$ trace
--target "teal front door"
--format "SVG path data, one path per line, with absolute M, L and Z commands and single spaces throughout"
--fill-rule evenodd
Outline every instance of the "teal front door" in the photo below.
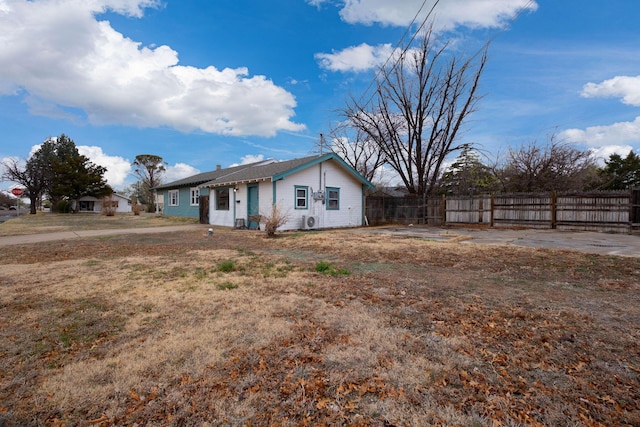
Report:
M 258 220 L 259 212 L 259 189 L 258 185 L 250 185 L 247 187 L 248 203 L 247 201 L 248 215 L 248 228 L 253 229 L 259 229 L 259 218 Z

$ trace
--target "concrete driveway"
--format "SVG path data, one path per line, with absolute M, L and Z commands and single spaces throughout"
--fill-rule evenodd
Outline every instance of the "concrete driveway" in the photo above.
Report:
M 575 251 L 597 254 L 636 257 L 640 257 L 640 235 L 604 233 L 581 231 L 565 231 L 542 229 L 531 229 L 519 230 L 495 228 L 485 229 L 457 228 L 447 228 L 416 226 L 396 226 L 392 227 L 385 227 L 363 228 L 358 230 L 365 232 L 394 236 L 416 237 L 438 241 L 456 241 L 467 244 L 511 245 L 515 246 Z

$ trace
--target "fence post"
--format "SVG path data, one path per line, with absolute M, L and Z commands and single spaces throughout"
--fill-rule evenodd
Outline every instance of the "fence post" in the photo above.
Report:
M 553 190 L 551 196 L 551 229 L 556 229 L 556 222 L 557 202 L 557 194 L 555 190 Z
M 446 197 L 444 193 L 442 196 L 441 209 L 442 225 L 445 226 L 446 224 Z

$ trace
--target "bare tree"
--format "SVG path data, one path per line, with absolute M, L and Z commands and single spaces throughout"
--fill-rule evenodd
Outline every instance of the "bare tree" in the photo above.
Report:
M 54 155 L 54 143 L 50 138 L 42 143 L 40 149 L 33 154 L 25 163 L 24 169 L 17 159 L 8 159 L 2 163 L 3 169 L 2 179 L 19 183 L 25 187 L 25 194 L 30 200 L 30 214 L 36 214 L 37 207 L 42 199 L 43 194 L 49 189 L 52 177 L 51 172 L 51 162 Z
M 510 149 L 504 165 L 497 170 L 497 177 L 502 182 L 503 191 L 512 192 L 559 191 L 581 191 L 597 185 L 598 179 L 598 169 L 590 151 L 578 149 L 568 143 L 560 141 L 553 133 L 545 144 L 540 144 L 536 141 L 524 143 L 517 149 Z
M 473 112 L 480 97 L 477 93 L 480 79 L 487 60 L 488 43 L 477 55 L 467 58 L 463 58 L 450 49 L 449 43 L 436 42 L 432 25 L 419 40 L 417 48 L 404 50 L 396 61 L 382 68 L 373 101 L 362 103 L 352 97 L 343 112 L 351 126 L 359 130 L 375 143 L 388 163 L 397 173 L 410 193 L 422 195 L 434 193 L 445 159 L 468 145 L 456 143 L 460 130 L 467 117 Z
M 165 166 L 166 164 L 160 156 L 149 154 L 142 154 L 137 155 L 133 163 L 134 169 L 134 174 L 140 179 L 134 186 L 136 189 L 136 195 L 141 202 L 148 205 L 147 208 L 150 212 L 155 210 L 155 197 L 154 188 L 162 184 L 162 175 L 166 170 Z
M 349 126 L 348 123 L 340 123 L 330 130 L 329 139 L 328 143 L 322 134 L 317 145 L 319 151 L 329 150 L 338 155 L 348 164 L 352 167 L 368 180 L 372 182 L 379 170 L 385 163 L 384 156 L 374 141 L 364 132 L 360 129 Z

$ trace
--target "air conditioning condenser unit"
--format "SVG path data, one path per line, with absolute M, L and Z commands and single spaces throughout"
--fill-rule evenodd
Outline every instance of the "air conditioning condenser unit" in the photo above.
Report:
M 314 229 L 318 228 L 319 224 L 319 217 L 317 216 L 304 216 L 302 217 L 303 221 L 303 229 L 306 230 Z

